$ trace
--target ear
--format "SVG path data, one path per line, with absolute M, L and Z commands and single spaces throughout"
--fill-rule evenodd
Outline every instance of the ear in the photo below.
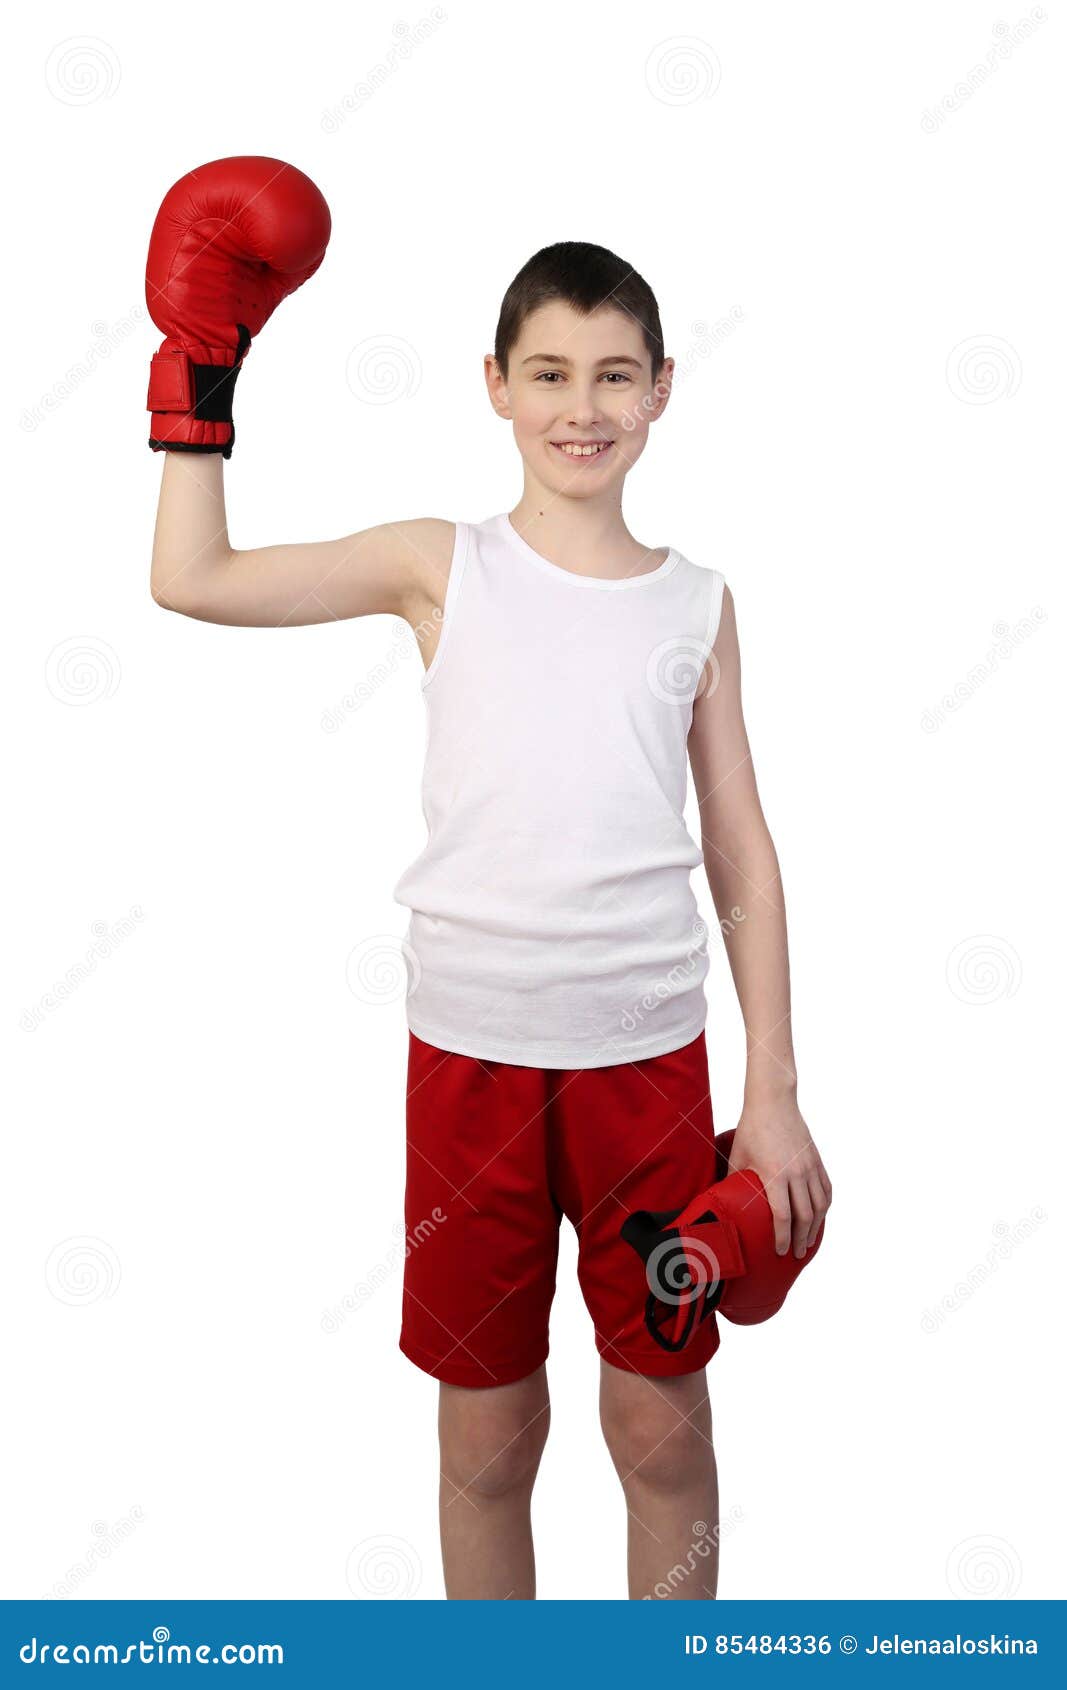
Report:
M 654 382 L 648 410 L 648 419 L 650 423 L 658 419 L 666 408 L 672 388 L 675 360 L 667 357 Z
M 484 363 L 484 373 L 490 401 L 496 414 L 503 419 L 510 420 L 512 415 L 506 379 L 494 354 L 485 354 Z

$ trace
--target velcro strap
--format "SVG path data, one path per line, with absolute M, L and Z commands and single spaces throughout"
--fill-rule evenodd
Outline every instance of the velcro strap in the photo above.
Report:
M 231 424 L 234 387 L 240 368 L 240 362 L 229 366 L 192 364 L 196 396 L 194 413 L 197 420 Z
M 186 352 L 180 351 L 154 354 L 151 362 L 147 409 L 155 413 L 171 413 L 192 414 L 198 421 L 232 423 L 233 392 L 240 365 L 194 364 Z
M 167 353 L 157 353 L 152 357 L 146 409 L 153 412 L 190 412 L 193 404 L 193 365 L 184 350 Z
M 709 1256 L 713 1258 L 715 1270 L 713 1277 L 720 1280 L 738 1277 L 747 1271 L 737 1226 L 732 1220 L 718 1219 L 691 1223 L 681 1234 L 683 1246 L 688 1240 L 705 1279 L 711 1277 Z

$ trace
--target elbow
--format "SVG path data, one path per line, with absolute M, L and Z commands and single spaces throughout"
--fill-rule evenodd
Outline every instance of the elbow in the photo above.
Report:
M 163 609 L 197 620 L 206 621 L 227 620 L 226 616 L 219 613 L 225 610 L 224 597 L 219 591 L 219 568 L 206 569 L 189 561 L 164 560 L 154 554 L 150 570 L 150 592 L 154 603 Z
M 156 566 L 152 570 L 150 578 L 150 591 L 153 602 L 162 609 L 180 614 L 190 614 L 190 609 L 187 597 L 182 591 L 181 571 L 165 571 Z
M 171 594 L 164 587 L 152 587 L 151 596 L 155 604 L 163 610 L 180 614 L 184 614 L 184 607 L 177 603 Z

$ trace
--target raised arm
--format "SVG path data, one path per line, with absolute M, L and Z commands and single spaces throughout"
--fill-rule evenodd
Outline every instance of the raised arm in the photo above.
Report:
M 818 1232 L 832 1196 L 829 1178 L 797 1105 L 791 1022 L 789 964 L 785 912 L 777 854 L 762 811 L 742 710 L 739 644 L 732 596 L 727 588 L 707 685 L 695 704 L 688 748 L 700 810 L 704 862 L 746 1029 L 747 1061 L 744 1106 L 733 1144 L 731 1167 L 753 1167 L 762 1179 L 775 1220 L 777 1249 L 784 1254 L 791 1238 L 795 1256 L 802 1257 Z
M 398 614 L 417 626 L 442 605 L 455 534 L 454 523 L 432 517 L 376 526 L 336 540 L 235 550 L 229 542 L 224 495 L 224 460 L 220 454 L 166 453 L 152 555 L 151 592 L 158 605 L 197 619 L 229 625 L 276 627 L 303 625 L 376 613 Z

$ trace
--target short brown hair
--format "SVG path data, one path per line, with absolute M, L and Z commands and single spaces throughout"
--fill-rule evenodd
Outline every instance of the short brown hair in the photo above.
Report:
M 630 265 L 606 248 L 585 242 L 561 242 L 543 248 L 524 264 L 504 294 L 493 349 L 502 373 L 507 376 L 508 359 L 528 316 L 550 301 L 561 300 L 584 314 L 602 307 L 615 307 L 631 318 L 640 329 L 650 357 L 653 380 L 657 377 L 665 359 L 658 303 L 646 280 Z

